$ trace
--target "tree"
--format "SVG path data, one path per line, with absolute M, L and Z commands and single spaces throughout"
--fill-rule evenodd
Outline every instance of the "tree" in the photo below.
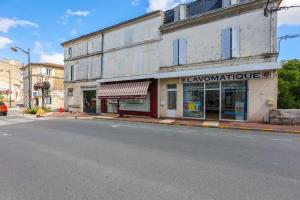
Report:
M 300 109 L 300 60 L 295 59 L 293 60 L 288 61 L 283 65 L 283 69 L 279 70 L 279 90 L 278 107 L 282 109 Z
M 34 90 L 39 91 L 37 90 L 41 90 L 42 94 L 42 107 L 44 110 L 45 106 L 45 98 L 48 96 L 50 88 L 51 88 L 51 86 L 50 82 L 46 81 L 40 82 L 42 81 L 35 83 L 34 88 Z

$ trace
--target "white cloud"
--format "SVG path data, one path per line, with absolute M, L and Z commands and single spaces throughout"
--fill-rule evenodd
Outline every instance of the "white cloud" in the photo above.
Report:
M 287 10 L 282 10 L 278 12 L 278 26 L 287 25 L 291 26 L 300 25 L 300 8 L 291 8 Z M 281 6 L 300 6 L 300 0 L 283 0 Z
M 80 11 L 82 10 L 73 11 L 69 9 L 66 11 L 66 15 L 71 16 L 81 16 L 85 17 L 89 15 L 91 13 L 88 11 Z
M 148 6 L 147 11 L 149 12 L 159 10 L 165 11 L 169 9 L 171 9 L 180 4 L 182 4 L 192 1 L 190 0 L 148 0 Z
M 64 25 L 68 23 L 70 17 L 74 16 L 81 17 L 88 17 L 86 16 L 90 15 L 90 11 L 80 11 L 82 10 L 73 11 L 70 9 L 69 8 L 63 16 L 61 16 L 59 23 L 63 24 Z
M 42 54 L 40 57 L 40 62 L 45 63 L 63 64 L 64 64 L 63 59 L 64 61 L 64 54 L 62 53 L 51 53 L 49 54 Z
M 33 51 L 33 53 L 34 53 L 40 56 L 40 62 L 47 63 L 63 64 L 64 56 L 64 54 L 63 53 L 53 52 L 49 53 L 47 50 L 51 48 L 51 43 L 41 43 L 40 41 L 36 41 L 35 44 Z
M 140 2 L 140 0 L 132 0 L 131 4 L 133 5 L 131 6 L 138 6 Z
M 71 36 L 76 36 L 78 34 L 78 30 L 76 29 L 72 29 L 70 33 Z
M 39 27 L 38 24 L 35 23 L 30 21 L 24 20 L 13 19 L 5 18 L 0 18 L 0 32 L 2 32 L 6 33 L 12 28 L 19 27 L 17 26 L 25 27 L 28 26 L 26 27 L 31 27 L 38 28 Z
M 4 37 L 0 36 L 0 49 L 4 48 L 8 45 L 12 43 L 12 40 L 6 37 Z

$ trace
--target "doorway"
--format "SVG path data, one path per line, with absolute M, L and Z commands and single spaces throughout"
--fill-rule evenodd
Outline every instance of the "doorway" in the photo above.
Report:
M 220 112 L 220 91 L 218 90 L 206 90 L 206 119 L 209 120 L 219 120 Z
M 87 113 L 91 113 L 95 114 L 96 112 L 96 90 L 92 90 L 88 91 L 83 91 L 83 112 Z

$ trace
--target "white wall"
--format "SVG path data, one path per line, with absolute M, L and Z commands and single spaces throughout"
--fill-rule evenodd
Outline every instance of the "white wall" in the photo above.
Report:
M 240 57 L 244 57 L 262 54 L 265 53 L 270 53 L 270 47 L 271 43 L 270 34 L 270 18 L 264 17 L 263 9 L 238 16 L 235 16 L 210 23 L 196 26 L 165 34 L 162 35 L 162 40 L 160 44 L 160 67 L 173 66 L 173 40 L 181 38 L 187 39 L 187 64 L 211 61 L 216 61 L 221 60 L 221 32 L 223 29 L 236 26 L 240 28 Z
M 126 27 L 114 30 L 105 34 L 104 41 L 104 61 L 103 78 L 107 79 L 112 78 L 117 78 L 127 76 L 133 76 L 153 74 L 154 72 L 158 71 L 159 67 L 159 50 L 158 52 L 160 36 L 159 28 L 162 22 L 161 15 Z

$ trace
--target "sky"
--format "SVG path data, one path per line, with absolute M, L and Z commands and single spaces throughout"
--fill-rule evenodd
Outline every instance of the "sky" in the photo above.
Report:
M 21 52 L 11 52 L 10 46 L 18 46 L 27 51 L 28 47 L 31 51 L 31 62 L 42 62 L 63 63 L 63 48 L 60 44 L 65 41 L 100 29 L 117 23 L 155 10 L 166 10 L 172 8 L 180 3 L 184 3 L 191 0 L 93 0 L 0 0 L 0 59 L 14 59 L 19 60 L 23 63 L 27 63 L 27 56 Z M 293 34 L 300 34 L 300 8 L 284 10 L 279 12 L 278 27 L 278 36 Z M 297 58 L 300 59 L 300 37 L 282 41 L 280 56 L 279 60 L 285 60 Z M 300 0 L 283 0 L 282 6 L 300 5 Z

